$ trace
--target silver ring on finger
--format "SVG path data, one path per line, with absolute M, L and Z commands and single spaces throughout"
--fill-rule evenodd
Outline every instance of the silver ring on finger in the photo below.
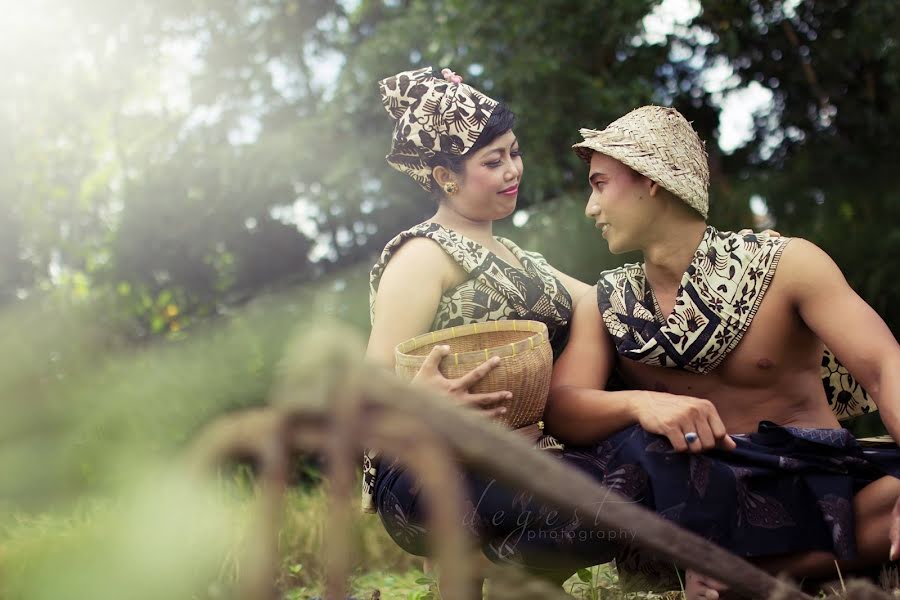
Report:
M 699 440 L 699 435 L 695 432 L 688 432 L 684 434 L 685 441 L 689 444 L 693 443 Z

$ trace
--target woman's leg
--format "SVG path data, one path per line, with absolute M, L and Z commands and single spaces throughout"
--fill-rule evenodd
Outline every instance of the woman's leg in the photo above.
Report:
M 513 489 L 492 479 L 466 474 L 463 479 L 464 491 L 468 501 L 461 526 L 466 527 L 481 546 L 481 551 L 473 548 L 473 563 L 484 565 L 486 555 L 492 562 L 517 565 L 543 578 L 555 581 L 566 571 L 566 578 L 578 568 L 606 562 L 613 558 L 619 545 L 608 536 L 593 530 L 592 518 L 560 513 L 533 499 L 531 495 Z M 420 496 L 418 482 L 408 470 L 400 466 L 380 468 L 375 487 L 375 503 L 386 530 L 395 542 L 408 552 L 423 556 L 431 555 L 433 548 L 428 535 L 428 502 Z

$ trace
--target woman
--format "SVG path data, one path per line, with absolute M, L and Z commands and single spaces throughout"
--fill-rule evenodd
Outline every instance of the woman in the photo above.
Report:
M 397 74 L 379 83 L 384 106 L 396 123 L 388 164 L 413 178 L 438 201 L 433 217 L 390 240 L 370 275 L 372 329 L 366 357 L 393 371 L 395 345 L 419 334 L 456 325 L 500 319 L 542 320 L 548 327 L 555 357 L 561 352 L 566 340 L 574 300 L 591 288 L 553 268 L 539 254 L 524 251 L 509 240 L 493 236 L 492 223 L 513 213 L 523 173 L 522 154 L 513 129 L 514 117 L 508 108 L 461 82 L 460 78 L 445 70 L 445 79 L 435 78 L 429 68 Z M 613 557 L 614 545 L 577 539 L 574 518 L 558 518 L 552 527 L 539 522 L 548 509 L 535 502 L 515 503 L 515 491 L 467 474 L 464 483 L 470 499 L 478 502 L 477 512 L 467 525 L 482 543 L 482 551 L 493 560 L 569 570 L 608 561 Z M 424 506 L 418 500 L 418 483 L 404 466 L 368 455 L 364 473 L 364 509 L 377 511 L 391 537 L 404 549 L 419 556 L 427 553 Z M 460 380 L 445 380 L 435 367 L 447 350 L 437 346 L 416 378 L 449 393 L 462 405 L 478 409 L 489 419 L 504 410 L 496 406 L 508 393 L 470 394 L 467 389 L 496 365 L 490 361 Z M 540 528 L 543 535 L 530 542 L 523 533 L 530 527 Z M 561 447 L 552 440 L 542 440 L 543 447 Z M 565 530 L 569 536 L 550 535 Z

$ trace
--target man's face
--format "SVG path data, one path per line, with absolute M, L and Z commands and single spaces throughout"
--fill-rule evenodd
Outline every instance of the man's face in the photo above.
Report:
M 618 254 L 641 248 L 641 241 L 647 232 L 647 228 L 652 222 L 657 206 L 656 198 L 650 196 L 650 180 L 618 161 L 605 155 L 595 152 L 592 156 L 589 173 L 591 192 L 585 211 L 586 217 L 593 219 L 607 241 L 611 253 Z

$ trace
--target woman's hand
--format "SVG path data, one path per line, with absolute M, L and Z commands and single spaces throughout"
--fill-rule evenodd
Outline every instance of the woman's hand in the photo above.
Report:
M 634 414 L 639 424 L 645 431 L 667 437 L 675 451 L 697 453 L 716 448 L 728 450 L 734 449 L 736 445 L 732 438 L 728 436 L 724 425 L 714 405 L 705 399 L 658 392 L 647 391 L 639 396 L 634 405 Z M 690 442 L 687 437 L 689 433 L 695 434 Z
M 455 73 L 455 72 L 448 68 L 444 68 L 441 72 L 445 80 L 451 83 L 457 84 L 461 84 L 463 82 L 463 78 Z
M 762 234 L 767 235 L 771 237 L 782 237 L 780 233 L 774 230 L 770 229 L 766 229 L 761 232 Z M 741 230 L 737 233 L 742 236 L 754 233 L 752 229 L 746 228 Z
M 487 418 L 494 418 L 506 413 L 506 408 L 496 405 L 512 398 L 511 392 L 505 391 L 473 394 L 469 392 L 470 388 L 481 380 L 500 363 L 500 357 L 493 357 L 470 371 L 465 375 L 456 379 L 448 379 L 439 371 L 439 365 L 442 359 L 450 353 L 450 347 L 445 345 L 434 346 L 411 382 L 414 385 L 421 385 L 444 393 L 450 396 L 461 406 L 480 409 Z

